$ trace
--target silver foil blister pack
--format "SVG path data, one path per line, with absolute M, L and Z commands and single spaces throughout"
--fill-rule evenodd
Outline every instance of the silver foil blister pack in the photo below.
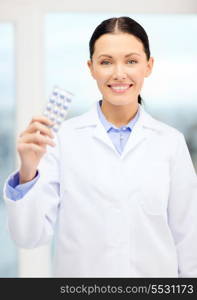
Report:
M 55 124 L 51 127 L 54 132 L 58 132 L 59 129 L 63 121 L 65 120 L 73 98 L 73 94 L 63 89 L 58 87 L 54 87 L 51 94 L 48 99 L 48 102 L 45 109 L 44 114 L 47 118 L 54 122 Z

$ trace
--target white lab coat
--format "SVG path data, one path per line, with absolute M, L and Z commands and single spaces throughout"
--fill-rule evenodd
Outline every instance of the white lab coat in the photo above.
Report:
M 121 156 L 116 150 L 99 119 L 97 115 L 96 104 L 90 111 L 65 121 L 56 138 L 57 147 L 49 147 L 39 166 L 40 178 L 33 187 L 21 200 L 13 201 L 5 197 L 8 210 L 9 226 L 10 232 L 18 247 L 31 248 L 47 243 L 51 239 L 55 227 L 57 232 L 54 268 L 54 276 L 65 277 L 197 277 L 197 179 L 186 144 L 183 134 L 171 127 L 153 118 L 140 106 L 140 115 Z

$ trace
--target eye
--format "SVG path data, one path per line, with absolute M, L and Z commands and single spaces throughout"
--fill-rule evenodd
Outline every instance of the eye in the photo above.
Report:
M 106 65 L 110 64 L 110 62 L 106 60 L 102 61 L 101 60 L 101 65 Z
M 128 63 L 130 64 L 134 64 L 138 62 L 135 60 L 129 60 Z

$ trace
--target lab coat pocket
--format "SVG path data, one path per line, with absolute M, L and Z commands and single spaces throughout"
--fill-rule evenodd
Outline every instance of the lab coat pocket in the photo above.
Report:
M 153 162 L 149 161 L 144 167 L 143 171 L 141 174 L 141 179 L 140 202 L 141 206 L 146 213 L 154 215 L 161 215 L 166 214 L 169 191 L 170 176 L 169 171 L 169 164 L 166 162 L 157 162 L 153 161 Z

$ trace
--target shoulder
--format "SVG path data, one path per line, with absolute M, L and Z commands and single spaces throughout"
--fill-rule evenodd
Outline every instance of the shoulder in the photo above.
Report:
M 89 112 L 85 112 L 81 114 L 70 118 L 64 121 L 59 131 L 59 134 L 64 134 L 65 131 L 71 131 L 80 126 L 84 123 L 84 120 L 88 117 L 86 116 L 90 113 Z
M 161 121 L 155 117 L 154 117 L 149 113 L 143 109 L 142 109 L 143 121 L 145 128 L 146 126 L 158 133 L 160 136 L 172 138 L 183 138 L 184 136 L 182 132 L 176 128 L 162 121 Z
M 171 155 L 176 155 L 177 151 L 180 147 L 186 148 L 187 146 L 186 141 L 184 135 L 181 131 L 174 127 L 160 120 L 153 116 L 143 109 L 142 110 L 142 123 L 144 127 L 148 130 L 151 135 L 152 139 L 150 139 L 154 145 L 154 146 L 158 148 L 160 152 L 166 152 L 170 154 Z
M 168 124 L 161 121 L 155 118 L 152 118 L 155 124 L 156 128 L 158 128 L 164 136 L 165 135 L 173 137 L 178 137 L 183 136 L 183 133 L 181 131 L 174 127 L 169 125 Z
M 82 113 L 84 114 L 81 114 L 77 116 L 72 117 L 64 121 L 61 128 L 63 130 L 70 129 L 74 129 L 77 125 L 77 124 L 81 123 L 82 119 L 83 121 L 83 115 L 86 113 Z

